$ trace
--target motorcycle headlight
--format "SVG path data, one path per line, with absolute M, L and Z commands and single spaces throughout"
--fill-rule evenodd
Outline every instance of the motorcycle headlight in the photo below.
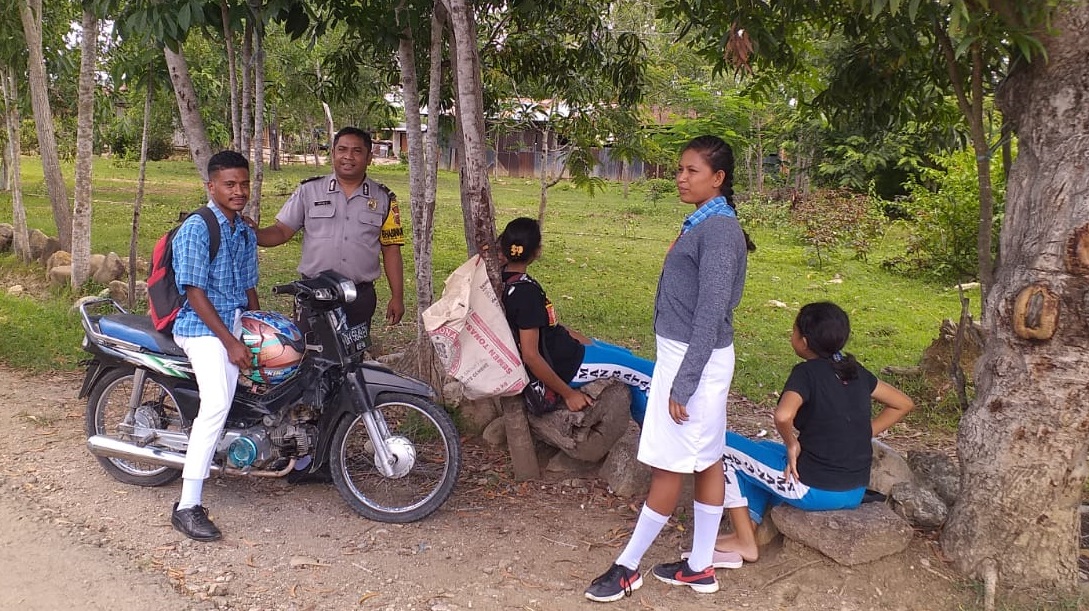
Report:
M 357 296 L 357 293 L 355 285 L 352 281 L 346 279 L 340 281 L 338 285 L 341 293 L 343 296 L 345 303 L 353 303 Z

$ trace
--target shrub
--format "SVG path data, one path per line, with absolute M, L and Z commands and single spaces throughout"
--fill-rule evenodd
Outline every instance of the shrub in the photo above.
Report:
M 837 190 L 821 190 L 807 196 L 798 195 L 791 207 L 791 218 L 800 227 L 803 241 L 813 250 L 818 262 L 818 267 L 822 267 L 825 258 L 841 247 L 848 247 L 852 249 L 856 258 L 865 261 L 872 248 L 874 240 L 884 227 L 883 215 L 870 196 L 841 189 Z
M 943 167 L 926 169 L 921 180 L 909 184 L 910 196 L 904 207 L 913 215 L 906 257 L 902 265 L 903 271 L 925 274 L 942 281 L 960 281 L 976 278 L 978 274 L 977 240 L 979 221 L 979 192 L 974 154 L 970 151 L 962 151 L 938 159 Z M 1005 196 L 1005 187 L 999 163 L 994 163 L 991 168 L 995 208 L 992 224 L 992 257 L 997 251 L 998 237 Z
M 656 204 L 663 199 L 676 195 L 677 189 L 675 180 L 662 178 L 654 178 L 644 181 L 643 186 L 646 191 L 646 199 L 651 202 Z

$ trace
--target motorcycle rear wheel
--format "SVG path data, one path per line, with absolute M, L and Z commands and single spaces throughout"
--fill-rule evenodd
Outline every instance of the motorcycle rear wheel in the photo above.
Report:
M 377 421 L 384 424 L 387 434 L 383 442 L 397 460 L 391 468 L 392 476 L 383 475 L 377 465 L 376 440 L 371 439 L 363 416 L 343 419 L 334 434 L 330 451 L 330 464 L 333 481 L 339 493 L 357 513 L 371 520 L 390 523 L 406 523 L 423 519 L 439 508 L 450 497 L 459 474 L 461 465 L 460 439 L 450 416 L 443 409 L 420 397 L 398 394 L 384 394 L 373 412 Z
M 137 410 L 129 409 L 135 376 L 132 369 L 115 369 L 105 374 L 95 385 L 89 397 L 86 412 L 86 432 L 88 436 L 103 435 L 131 442 L 134 438 L 134 432 L 144 429 L 158 429 L 177 428 L 177 403 L 170 389 L 160 384 L 151 375 L 147 376 Z M 160 465 L 141 463 L 118 458 L 95 456 L 110 477 L 127 484 L 149 487 L 166 485 L 180 477 L 182 471 Z

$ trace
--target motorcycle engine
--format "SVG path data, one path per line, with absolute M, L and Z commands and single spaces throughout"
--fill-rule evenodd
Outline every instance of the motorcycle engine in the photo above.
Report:
M 277 448 L 281 456 L 290 457 L 295 457 L 307 455 L 312 451 L 317 440 L 317 427 L 313 425 L 301 424 L 283 424 L 270 431 L 270 439 Z

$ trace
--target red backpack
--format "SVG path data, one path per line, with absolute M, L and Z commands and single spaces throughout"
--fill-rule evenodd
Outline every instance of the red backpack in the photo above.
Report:
M 173 265 L 173 253 L 172 240 L 181 226 L 180 224 L 161 236 L 153 248 L 147 285 L 149 308 L 149 314 L 156 329 L 161 332 L 169 333 L 181 308 L 186 302 L 186 298 L 176 285 L 175 271 Z M 182 220 L 193 214 L 199 215 L 206 223 L 209 233 L 209 261 L 215 260 L 220 244 L 220 229 L 218 220 L 213 209 L 205 206 L 185 216 Z

